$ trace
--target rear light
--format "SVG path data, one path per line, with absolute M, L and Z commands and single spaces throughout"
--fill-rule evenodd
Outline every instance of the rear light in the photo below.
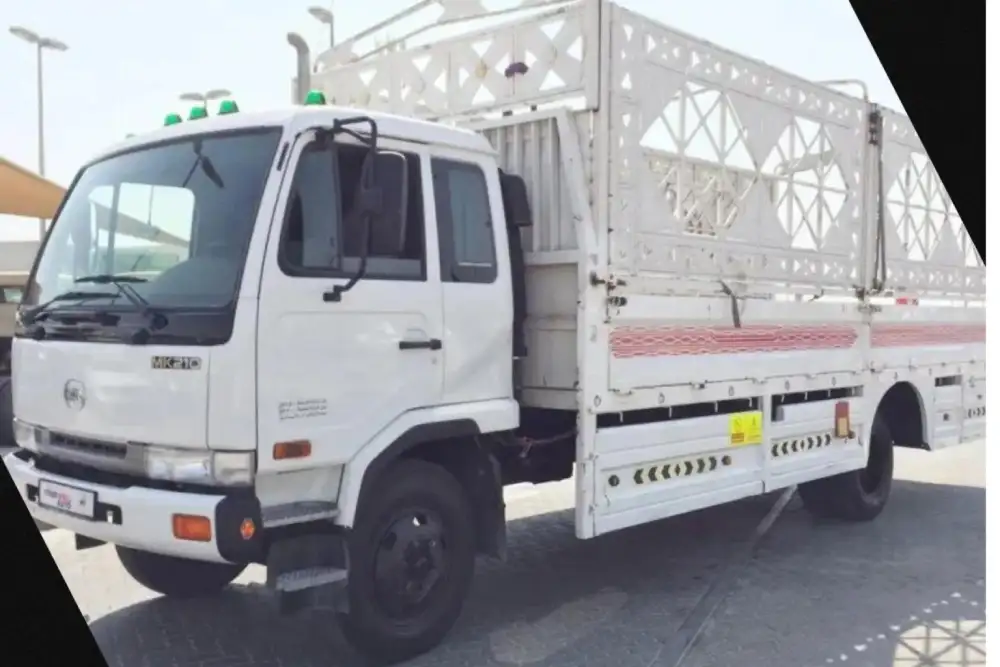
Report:
M 854 432 L 851 428 L 850 417 L 850 403 L 847 401 L 839 401 L 835 407 L 835 425 L 834 432 L 836 438 L 850 438 L 854 436 Z

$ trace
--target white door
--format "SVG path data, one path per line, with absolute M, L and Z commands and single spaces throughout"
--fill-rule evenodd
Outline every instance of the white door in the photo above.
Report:
M 405 252 L 396 257 L 369 257 L 367 275 L 336 302 L 323 299 L 335 284 L 344 285 L 359 265 L 356 258 L 340 258 L 342 248 L 358 245 L 343 237 L 336 212 L 340 207 L 331 152 L 309 136 L 297 142 L 279 200 L 261 284 L 258 330 L 258 406 L 259 472 L 271 472 L 307 464 L 311 467 L 345 462 L 393 420 L 408 410 L 439 404 L 442 391 L 442 350 L 434 343 L 442 338 L 442 305 L 434 225 L 424 225 L 424 202 L 432 201 L 422 178 L 423 149 L 381 141 L 381 148 L 403 152 L 409 161 L 408 233 Z M 338 160 L 345 207 L 349 207 L 364 151 L 360 146 L 340 146 Z M 272 460 L 273 443 L 308 439 L 313 451 L 306 462 Z
M 512 349 L 513 307 L 509 261 L 498 260 L 507 257 L 507 234 L 498 173 L 494 162 L 484 157 L 436 149 L 430 162 L 433 185 L 440 260 L 440 272 L 444 305 L 445 339 L 444 403 L 455 403 L 508 398 L 512 396 Z

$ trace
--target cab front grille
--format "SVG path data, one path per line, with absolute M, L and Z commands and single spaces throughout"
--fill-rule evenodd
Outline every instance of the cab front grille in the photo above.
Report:
M 49 432 L 49 446 L 80 453 L 124 460 L 127 455 L 127 445 L 118 443 L 113 443 L 70 435 L 57 432 Z

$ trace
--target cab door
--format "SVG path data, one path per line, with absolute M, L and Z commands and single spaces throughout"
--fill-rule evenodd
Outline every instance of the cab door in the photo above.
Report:
M 380 149 L 402 152 L 407 159 L 408 187 L 406 250 L 396 256 L 370 256 L 366 275 L 337 302 L 325 297 L 335 284 L 344 285 L 360 264 L 357 257 L 341 257 L 344 248 L 358 248 L 357 239 L 345 238 L 338 222 L 350 201 L 365 149 L 359 145 L 339 144 L 337 158 L 309 133 L 296 141 L 279 198 L 260 286 L 257 353 L 259 474 L 343 463 L 395 419 L 409 410 L 439 404 L 442 392 L 443 370 L 441 345 L 443 320 L 435 227 L 424 224 L 424 202 L 429 200 L 421 174 L 426 155 L 421 147 L 387 140 L 380 141 Z M 271 453 L 274 443 L 309 440 L 312 454 L 306 460 L 275 461 Z
M 513 394 L 512 368 L 513 310 L 510 263 L 504 259 L 508 246 L 502 195 L 496 163 L 489 156 L 436 147 L 430 161 L 430 170 L 435 198 L 434 212 L 438 236 L 445 330 L 444 403 L 456 403 L 511 398 Z

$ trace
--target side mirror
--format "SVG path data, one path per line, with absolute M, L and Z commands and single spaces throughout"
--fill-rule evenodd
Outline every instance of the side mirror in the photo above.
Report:
M 367 159 L 374 162 L 366 167 L 374 168 L 374 186 L 376 193 L 377 205 L 370 207 L 371 222 L 369 255 L 377 257 L 397 257 L 403 253 L 406 241 L 407 227 L 409 172 L 406 157 L 398 152 L 380 151 Z
M 525 182 L 521 177 L 500 171 L 500 179 L 503 203 L 508 227 L 513 228 L 523 228 L 533 226 L 533 221 L 529 196 Z

